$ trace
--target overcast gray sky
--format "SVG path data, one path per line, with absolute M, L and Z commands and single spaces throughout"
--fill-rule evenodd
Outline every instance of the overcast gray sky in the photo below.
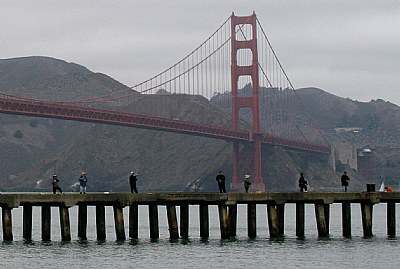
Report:
M 102 72 L 129 86 L 134 85 L 178 62 L 202 42 L 213 32 L 234 12 L 238 15 L 250 15 L 254 10 L 295 88 L 314 86 L 336 95 L 362 101 L 380 98 L 400 105 L 400 1 L 390 0 L 337 1 L 307 0 L 302 1 L 274 0 L 254 0 L 250 1 L 224 0 L 166 0 L 108 1 L 100 0 L 50 1 L 38 0 L 34 1 L 0 0 L 0 59 L 36 55 L 48 56 L 80 64 L 95 72 Z

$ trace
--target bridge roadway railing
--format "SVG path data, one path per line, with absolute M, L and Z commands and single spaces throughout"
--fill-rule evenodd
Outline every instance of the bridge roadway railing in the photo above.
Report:
M 129 207 L 129 237 L 134 239 L 138 237 L 139 224 L 138 219 L 138 205 L 147 205 L 149 212 L 150 239 L 159 239 L 158 214 L 158 206 L 166 206 L 170 239 L 189 238 L 189 205 L 199 205 L 200 237 L 209 238 L 209 222 L 208 205 L 218 205 L 221 239 L 227 239 L 236 237 L 237 209 L 237 204 L 247 204 L 248 237 L 252 238 L 256 237 L 256 204 L 266 204 L 270 238 L 278 238 L 284 235 L 285 211 L 285 204 L 292 203 L 296 205 L 296 236 L 304 238 L 305 204 L 314 204 L 317 227 L 319 237 L 329 237 L 330 203 L 342 203 L 342 226 L 343 236 L 351 237 L 351 203 L 359 203 L 361 207 L 361 212 L 364 236 L 372 236 L 372 229 L 373 205 L 379 203 L 387 203 L 387 235 L 396 236 L 396 203 L 400 203 L 400 192 L 351 192 L 347 193 L 337 192 L 313 192 L 305 193 L 293 192 L 279 193 L 269 192 L 267 193 L 142 193 L 137 194 L 125 193 L 89 193 L 85 194 L 69 193 L 57 194 L 35 193 L 6 193 L 0 194 L 0 204 L 2 211 L 3 240 L 13 241 L 12 220 L 12 209 L 23 206 L 23 238 L 30 241 L 32 237 L 32 207 L 36 206 L 41 207 L 42 241 L 50 240 L 51 207 L 59 207 L 61 237 L 62 241 L 71 241 L 69 214 L 69 207 L 78 206 L 78 238 L 86 240 L 87 218 L 87 206 L 96 206 L 96 222 L 97 240 L 102 241 L 106 239 L 105 224 L 105 206 L 112 206 L 114 211 L 115 232 L 117 240 L 126 240 L 123 212 L 123 207 Z M 180 222 L 178 226 L 176 206 L 180 207 Z

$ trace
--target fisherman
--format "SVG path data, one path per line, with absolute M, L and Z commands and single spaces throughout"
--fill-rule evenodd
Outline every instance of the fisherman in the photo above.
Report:
M 250 175 L 245 175 L 243 184 L 245 189 L 245 192 L 248 193 L 249 188 L 251 184 L 250 179 Z
M 134 173 L 136 172 L 131 171 L 131 174 L 129 178 L 131 193 L 138 193 L 137 186 L 136 187 L 137 179 L 138 174 Z
M 220 193 L 226 193 L 225 184 L 226 178 L 223 172 L 221 171 L 220 170 L 216 177 L 216 181 L 218 182 L 218 185 Z
M 307 188 L 308 182 L 309 181 L 305 180 L 304 175 L 302 172 L 300 173 L 299 182 L 300 192 L 307 192 Z
M 86 173 L 84 172 L 82 172 L 80 178 L 79 176 L 80 190 L 80 194 L 86 194 L 86 190 L 87 180 Z
M 341 177 L 341 183 L 343 192 L 347 192 L 348 190 L 349 183 L 350 179 L 348 176 L 346 171 L 344 171 L 343 175 Z
M 52 181 L 51 181 L 53 188 L 53 194 L 56 194 L 57 190 L 61 193 L 62 193 L 62 191 L 59 185 L 59 180 L 57 176 L 57 175 L 54 174 L 52 178 Z

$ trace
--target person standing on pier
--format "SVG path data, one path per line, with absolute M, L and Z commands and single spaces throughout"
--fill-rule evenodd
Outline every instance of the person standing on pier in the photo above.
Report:
M 80 178 L 79 177 L 80 189 L 80 194 L 86 194 L 86 190 L 87 180 L 86 173 L 84 172 L 82 172 Z
M 348 190 L 349 183 L 350 179 L 348 176 L 346 171 L 344 171 L 343 175 L 341 177 L 341 183 L 343 192 L 347 192 Z
M 218 175 L 216 176 L 216 180 L 218 183 L 220 193 L 226 193 L 225 184 L 226 178 L 222 171 L 219 171 Z
M 53 175 L 52 179 L 52 183 L 51 181 L 53 188 L 53 194 L 56 194 L 57 190 L 61 193 L 62 193 L 62 191 L 59 185 L 59 180 L 57 176 L 58 175 Z
M 309 181 L 305 180 L 304 175 L 302 172 L 300 173 L 299 182 L 300 192 L 307 192 L 307 188 L 308 182 Z
M 250 175 L 245 175 L 243 184 L 245 189 L 245 192 L 248 193 L 249 188 L 251 184 L 250 179 Z
M 138 193 L 137 187 L 136 186 L 138 173 L 137 175 L 135 172 L 131 171 L 131 174 L 129 178 L 131 193 Z

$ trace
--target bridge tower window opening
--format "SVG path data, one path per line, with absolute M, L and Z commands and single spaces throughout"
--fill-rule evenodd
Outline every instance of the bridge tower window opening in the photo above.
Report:
M 253 29 L 251 24 L 240 24 L 235 26 L 235 40 L 238 41 L 248 41 L 253 39 Z
M 250 75 L 242 75 L 238 77 L 238 83 L 237 81 L 238 89 L 238 97 L 251 97 L 253 93 L 252 92 L 253 86 L 252 88 L 253 83 L 252 78 Z
M 245 49 L 238 49 L 237 52 L 237 65 L 240 67 L 246 66 L 251 66 L 253 62 L 253 55 L 251 49 L 247 49 L 249 48 Z

